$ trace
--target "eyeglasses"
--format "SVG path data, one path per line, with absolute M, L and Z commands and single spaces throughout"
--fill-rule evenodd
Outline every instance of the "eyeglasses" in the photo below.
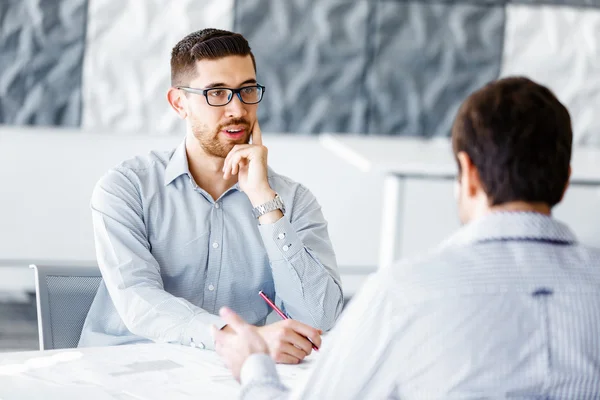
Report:
M 233 98 L 233 95 L 236 94 L 240 101 L 245 104 L 256 104 L 261 101 L 265 90 L 264 86 L 258 84 L 250 86 L 245 86 L 237 89 L 227 88 L 217 88 L 199 89 L 179 86 L 175 88 L 188 92 L 201 95 L 204 95 L 209 105 L 214 106 L 224 106 L 230 103 Z

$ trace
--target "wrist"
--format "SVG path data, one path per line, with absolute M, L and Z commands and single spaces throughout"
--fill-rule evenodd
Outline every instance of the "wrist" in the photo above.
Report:
M 269 187 L 255 191 L 250 192 L 246 192 L 246 196 L 247 195 L 253 207 L 256 207 L 270 201 L 274 199 L 276 195 L 275 191 Z

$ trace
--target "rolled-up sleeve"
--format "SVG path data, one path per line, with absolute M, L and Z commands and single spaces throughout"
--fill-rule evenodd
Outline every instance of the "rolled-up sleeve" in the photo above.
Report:
M 291 317 L 312 326 L 326 331 L 332 328 L 343 307 L 343 293 L 335 256 L 329 236 L 326 222 L 320 206 L 312 193 L 303 186 L 299 186 L 292 197 L 283 200 L 292 204 L 292 209 L 286 212 L 285 216 L 273 224 L 260 225 L 259 229 L 271 266 L 277 295 L 281 300 L 286 311 Z
M 112 170 L 99 181 L 94 190 L 91 203 L 97 258 L 105 284 L 116 309 L 127 328 L 134 334 L 158 342 L 171 342 L 198 346 L 202 348 L 215 348 L 208 328 L 212 323 L 221 329 L 225 324 L 221 319 L 181 298 L 176 297 L 165 291 L 158 262 L 151 253 L 143 216 L 142 202 L 138 182 L 127 170 Z

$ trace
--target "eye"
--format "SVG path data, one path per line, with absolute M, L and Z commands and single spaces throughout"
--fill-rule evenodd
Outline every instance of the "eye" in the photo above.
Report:
M 255 87 L 246 87 L 242 89 L 243 93 L 243 94 L 247 94 L 250 95 L 256 92 L 257 90 L 257 88 Z
M 222 97 L 224 95 L 225 91 L 223 90 L 212 90 L 208 93 L 213 97 Z

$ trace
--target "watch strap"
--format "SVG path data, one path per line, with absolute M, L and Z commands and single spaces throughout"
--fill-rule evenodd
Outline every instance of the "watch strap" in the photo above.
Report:
M 285 207 L 283 202 L 280 196 L 276 192 L 275 198 L 258 206 L 253 208 L 253 215 L 257 218 L 265 214 L 278 209 L 285 213 Z

